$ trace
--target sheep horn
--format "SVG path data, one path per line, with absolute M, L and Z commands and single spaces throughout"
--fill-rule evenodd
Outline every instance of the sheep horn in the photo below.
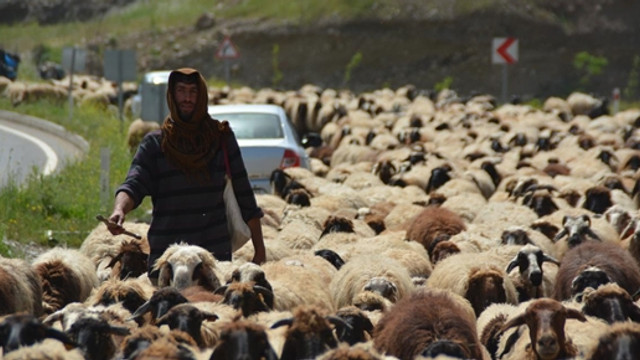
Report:
M 56 311 L 45 318 L 42 322 L 44 325 L 49 326 L 60 320 L 64 317 L 63 313 L 60 311 Z
M 112 259 L 107 266 L 109 268 L 113 268 L 117 262 L 118 263 L 120 261 L 124 253 L 120 252 L 113 258 Z
M 632 296 L 632 298 L 634 302 L 638 300 L 639 298 L 640 300 L 640 289 L 638 289 Z
M 566 235 L 567 235 L 568 232 L 566 228 L 564 228 L 558 233 L 557 233 L 553 240 L 553 242 L 556 242 Z
M 286 319 L 282 319 L 274 323 L 270 328 L 273 329 L 283 326 L 291 326 L 293 323 L 294 319 L 292 318 L 288 318 Z

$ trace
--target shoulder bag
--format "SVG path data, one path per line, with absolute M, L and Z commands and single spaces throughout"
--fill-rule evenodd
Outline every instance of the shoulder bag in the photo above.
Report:
M 234 252 L 244 245 L 251 237 L 251 232 L 248 225 L 244 220 L 235 196 L 232 183 L 228 154 L 226 145 L 226 141 L 221 143 L 224 154 L 224 159 L 226 172 L 225 177 L 225 186 L 223 194 L 224 203 L 225 203 L 228 230 L 230 235 L 232 252 Z

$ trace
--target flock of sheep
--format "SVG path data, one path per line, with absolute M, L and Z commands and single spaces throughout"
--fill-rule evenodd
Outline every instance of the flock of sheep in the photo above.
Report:
M 211 103 L 246 102 L 282 104 L 300 132 L 319 132 L 324 145 L 307 149 L 312 158 L 311 169 L 291 168 L 274 170 L 271 179 L 273 193 L 255 195 L 265 214 L 262 222 L 268 261 L 260 266 L 250 262 L 253 252 L 251 241 L 234 253 L 232 262 L 220 262 L 201 247 L 176 242 L 154 263 L 160 274 L 157 287 L 146 278 L 148 243 L 123 235 L 111 236 L 102 223 L 89 234 L 79 249 L 54 247 L 32 261 L 0 258 L 0 343 L 5 359 L 565 359 L 630 359 L 640 354 L 640 177 L 636 174 L 640 164 L 640 110 L 633 109 L 609 115 L 604 102 L 582 93 L 546 99 L 542 109 L 510 103 L 499 106 L 488 94 L 464 99 L 451 90 L 427 95 L 410 86 L 358 94 L 308 85 L 296 91 L 210 89 Z M 127 222 L 124 228 L 145 235 L 148 224 Z M 146 130 L 139 121 L 129 131 L 139 139 Z

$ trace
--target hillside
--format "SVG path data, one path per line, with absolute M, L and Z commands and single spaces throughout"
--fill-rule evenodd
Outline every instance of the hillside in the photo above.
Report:
M 507 68 L 508 92 L 526 98 L 565 95 L 577 88 L 603 96 L 609 95 L 614 87 L 624 89 L 628 85 L 635 57 L 640 56 L 640 25 L 635 18 L 640 14 L 640 3 L 632 0 L 502 1 L 476 1 L 462 10 L 463 1 L 420 1 L 414 0 L 374 1 L 366 16 L 347 18 L 330 14 L 317 18 L 283 19 L 247 17 L 223 18 L 217 14 L 241 6 L 238 0 L 219 1 L 218 11 L 209 12 L 180 26 L 137 31 L 115 37 L 106 34 L 85 40 L 94 53 L 89 62 L 91 72 L 100 74 L 102 65 L 99 55 L 105 47 L 136 48 L 139 72 L 182 66 L 194 66 L 210 77 L 225 78 L 225 63 L 213 56 L 225 34 L 230 35 L 240 54 L 240 59 L 230 61 L 232 82 L 255 87 L 274 86 L 293 90 L 308 82 L 325 87 L 348 87 L 358 92 L 386 86 L 395 87 L 410 83 L 422 89 L 433 89 L 436 84 L 452 81 L 450 86 L 462 93 L 488 92 L 499 95 L 502 89 L 503 66 L 491 64 L 491 42 L 494 37 L 516 37 L 519 42 L 519 61 Z M 22 21 L 74 21 L 74 17 L 110 19 L 102 16 L 111 8 L 123 7 L 136 2 L 131 0 L 91 1 L 63 0 L 53 1 L 35 0 L 31 8 L 22 11 Z M 581 52 L 607 60 L 602 73 L 580 81 L 588 72 L 574 66 L 575 55 Z M 43 16 L 52 12 L 52 3 L 58 3 L 59 16 Z M 18 6 L 24 2 L 8 0 L 3 3 Z M 274 77 L 279 71 L 282 75 L 280 79 Z M 47 13 L 42 4 L 48 4 Z

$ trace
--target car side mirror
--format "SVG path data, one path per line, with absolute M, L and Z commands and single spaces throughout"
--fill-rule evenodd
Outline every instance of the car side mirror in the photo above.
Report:
M 305 148 L 312 147 L 316 147 L 321 146 L 323 142 L 321 137 L 319 133 L 311 132 L 313 133 L 309 133 L 305 134 L 301 140 L 301 145 Z

